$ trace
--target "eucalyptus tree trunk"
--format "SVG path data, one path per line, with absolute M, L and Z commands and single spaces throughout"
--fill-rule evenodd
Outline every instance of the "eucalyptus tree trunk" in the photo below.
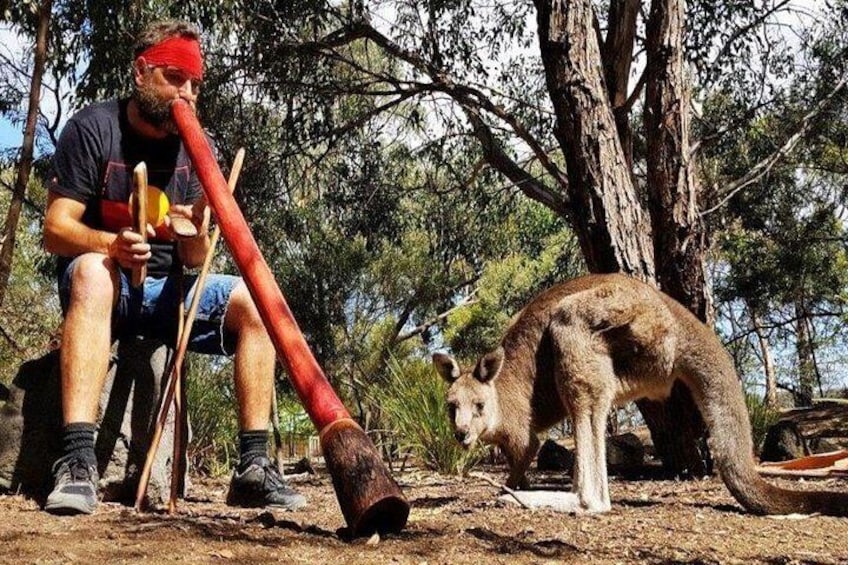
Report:
M 647 26 L 647 57 L 644 124 L 646 141 L 647 189 L 652 228 L 657 283 L 661 289 L 680 302 L 703 321 L 707 321 L 708 307 L 704 271 L 706 240 L 698 209 L 698 185 L 690 156 L 689 83 L 685 70 L 683 48 L 685 9 L 684 0 L 653 0 Z M 648 402 L 640 402 L 640 409 L 651 427 L 655 443 L 659 440 L 664 462 L 669 469 L 699 476 L 709 472 L 709 457 L 702 457 L 706 447 L 697 441 L 705 433 L 705 426 L 691 396 L 681 383 L 676 383 L 670 400 L 661 406 Z
M 683 0 L 654 0 L 647 27 L 649 48 L 645 103 L 645 132 L 648 144 L 648 186 L 638 187 L 633 177 L 627 84 L 639 4 L 638 0 L 611 0 L 607 41 L 603 43 L 591 0 L 536 0 L 542 61 L 556 117 L 555 134 L 567 162 L 569 215 L 590 272 L 625 272 L 656 284 L 704 320 L 707 309 L 703 265 L 706 239 L 698 216 L 697 187 L 689 158 L 688 94 L 682 54 Z M 667 472 L 680 475 L 701 475 L 708 471 L 707 458 L 701 448 L 704 426 L 688 390 L 678 383 L 667 403 L 643 402 L 638 403 Z
M 813 352 L 813 345 L 809 330 L 807 317 L 803 299 L 799 298 L 795 301 L 796 325 L 796 353 L 798 361 L 798 379 L 797 388 L 794 394 L 794 401 L 796 406 L 811 406 L 814 393 L 814 387 L 817 380 Z
M 52 0 L 43 0 L 39 8 L 39 16 L 35 50 L 33 71 L 31 79 L 27 115 L 20 158 L 11 202 L 7 213 L 0 252 L 0 307 L 3 304 L 10 276 L 17 229 L 33 162 L 35 133 L 40 99 L 41 85 L 46 61 L 48 33 L 52 4 Z
M 777 409 L 777 387 L 774 361 L 768 341 L 767 337 L 763 330 L 762 323 L 759 316 L 752 311 L 751 316 L 754 331 L 757 337 L 763 361 L 765 380 L 765 391 L 764 398 L 766 406 L 773 409 Z

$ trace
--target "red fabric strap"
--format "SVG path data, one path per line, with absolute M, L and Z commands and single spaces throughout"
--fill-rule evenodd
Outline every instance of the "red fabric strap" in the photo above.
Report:
M 186 73 L 193 80 L 203 80 L 203 62 L 199 42 L 195 39 L 182 36 L 173 36 L 148 48 L 140 54 L 150 66 L 173 66 Z

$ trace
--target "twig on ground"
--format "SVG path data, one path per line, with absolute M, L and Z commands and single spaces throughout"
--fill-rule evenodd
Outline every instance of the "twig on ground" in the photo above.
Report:
M 469 476 L 480 479 L 499 489 L 513 497 L 524 509 L 532 510 L 532 507 L 528 506 L 524 501 L 522 501 L 515 491 L 503 484 L 498 483 L 492 479 L 480 473 L 469 473 Z

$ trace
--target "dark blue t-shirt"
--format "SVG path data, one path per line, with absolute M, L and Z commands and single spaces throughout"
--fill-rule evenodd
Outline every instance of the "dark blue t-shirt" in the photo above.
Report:
M 145 138 L 134 132 L 128 123 L 127 114 L 128 100 L 113 100 L 92 105 L 75 114 L 64 127 L 52 160 L 52 167 L 48 185 L 49 190 L 85 204 L 83 222 L 91 228 L 114 232 L 133 225 L 128 205 L 133 185 L 133 170 L 139 162 L 144 161 L 148 171 L 148 185 L 164 191 L 171 204 L 190 204 L 197 200 L 202 192 L 192 164 L 178 136 L 169 136 L 160 140 Z M 157 237 L 150 240 L 153 255 L 148 263 L 148 275 L 165 276 L 174 264 L 175 243 L 163 227 L 157 231 Z M 61 274 L 71 259 L 62 257 L 59 266 Z

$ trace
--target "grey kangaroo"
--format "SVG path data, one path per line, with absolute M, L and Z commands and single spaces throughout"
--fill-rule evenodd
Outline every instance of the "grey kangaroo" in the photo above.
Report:
M 577 512 L 603 512 L 610 509 L 605 447 L 606 418 L 613 405 L 641 398 L 660 400 L 667 397 L 676 378 L 689 387 L 709 430 L 709 443 L 716 465 L 729 491 L 748 511 L 760 514 L 814 513 L 848 516 L 848 492 L 798 492 L 775 487 L 759 477 L 753 461 L 753 444 L 742 390 L 732 362 L 714 332 L 673 299 L 642 282 L 620 274 L 584 276 L 555 286 L 539 294 L 514 319 L 497 349 L 483 356 L 471 371 L 464 372 L 453 358 L 440 352 L 432 355 L 437 372 L 451 384 L 446 399 L 456 438 L 466 448 L 478 441 L 502 447 L 511 468 L 507 483 L 509 487 L 526 487 L 525 472 L 539 449 L 537 434 L 570 416 L 576 445 L 573 487 L 566 510 Z

